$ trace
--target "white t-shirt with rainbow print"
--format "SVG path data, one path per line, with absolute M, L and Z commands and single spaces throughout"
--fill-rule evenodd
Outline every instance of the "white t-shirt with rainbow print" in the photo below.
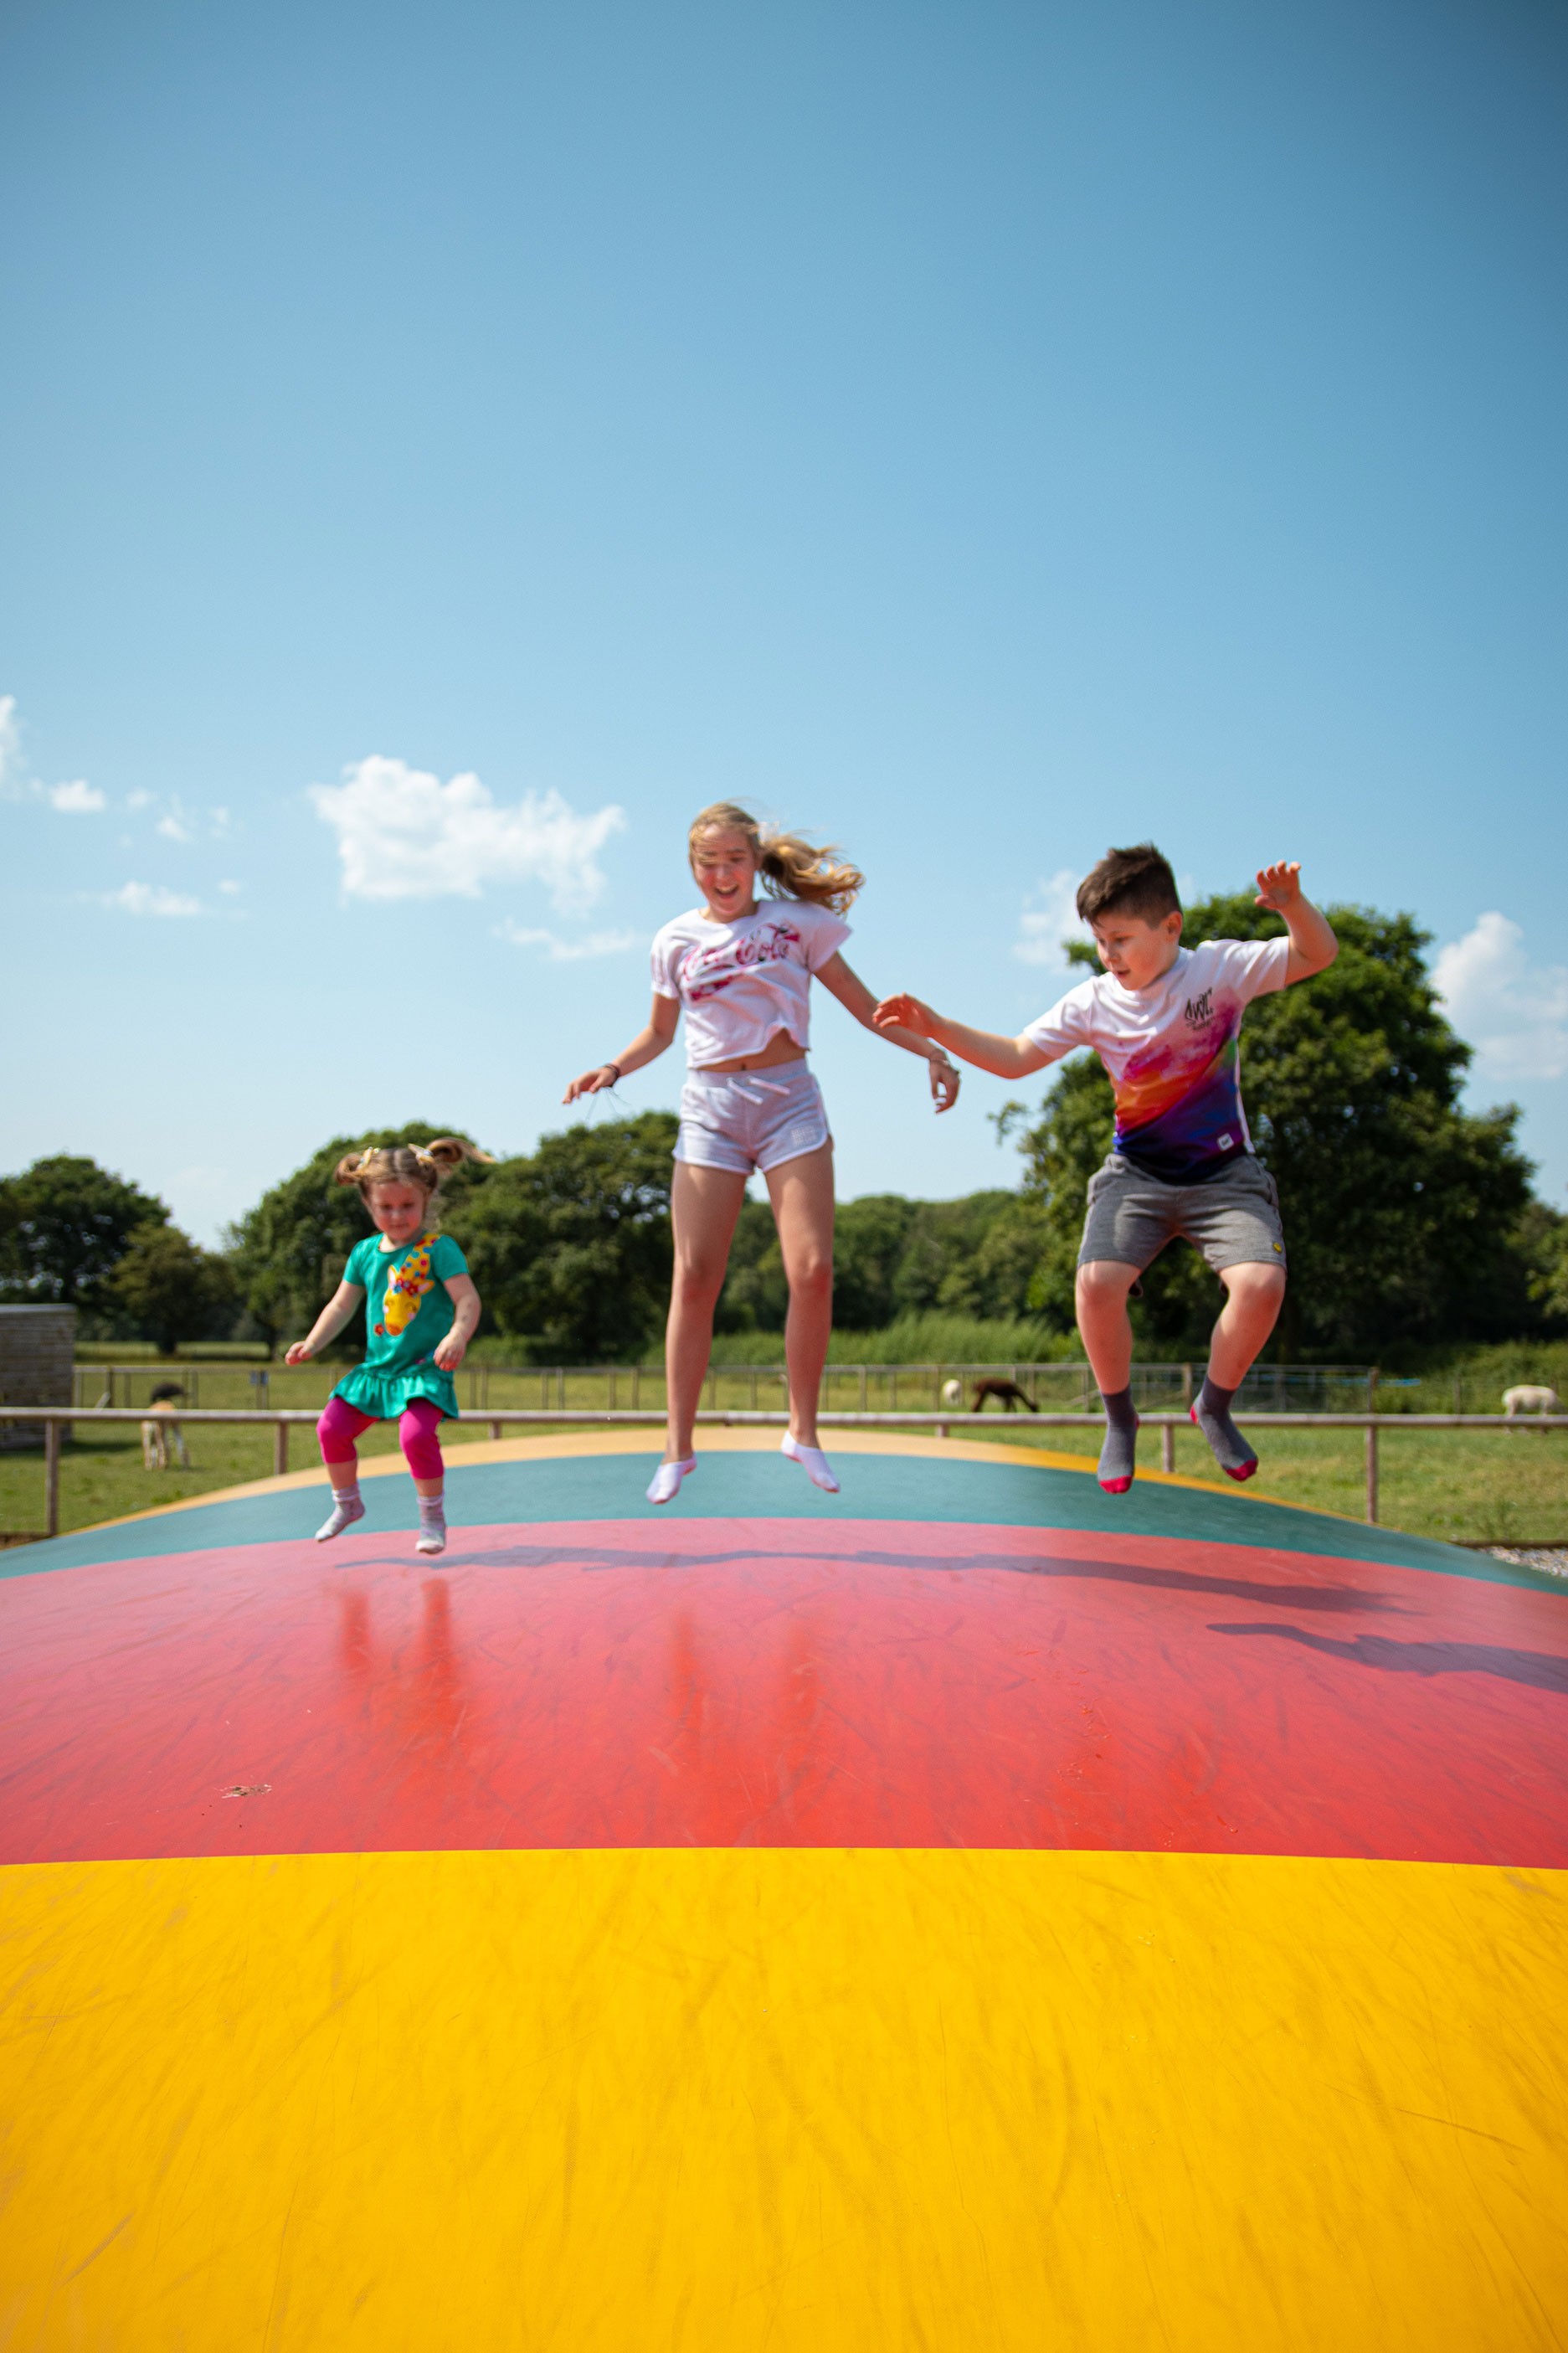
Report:
M 1252 1147 L 1240 1094 L 1239 1031 L 1246 1004 L 1284 987 L 1291 943 L 1285 936 L 1265 942 L 1212 941 L 1180 952 L 1169 972 L 1151 988 L 1133 992 L 1105 973 L 1080 983 L 1022 1034 L 1054 1060 L 1084 1045 L 1098 1052 L 1111 1080 L 1115 1102 L 1114 1150 L 1144 1174 L 1175 1185 L 1201 1183 Z

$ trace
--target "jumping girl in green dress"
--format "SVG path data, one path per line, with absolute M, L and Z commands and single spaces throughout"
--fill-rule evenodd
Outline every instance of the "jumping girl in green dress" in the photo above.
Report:
M 317 1533 L 317 1542 L 331 1539 L 365 1514 L 359 1490 L 356 1440 L 374 1420 L 398 1419 L 400 1442 L 419 1497 L 418 1553 L 437 1556 L 445 1549 L 444 1462 L 437 1434 L 442 1419 L 459 1415 L 453 1378 L 479 1320 L 480 1302 L 458 1244 L 436 1231 L 435 1201 L 443 1175 L 464 1160 L 490 1158 L 460 1139 L 443 1137 L 426 1146 L 379 1147 L 343 1157 L 335 1173 L 338 1183 L 355 1185 L 378 1231 L 358 1244 L 349 1257 L 342 1282 L 305 1340 L 289 1347 L 287 1364 L 304 1364 L 337 1335 L 366 1301 L 368 1335 L 365 1359 L 337 1383 L 318 1424 L 318 1435 L 333 1493 L 333 1510 Z

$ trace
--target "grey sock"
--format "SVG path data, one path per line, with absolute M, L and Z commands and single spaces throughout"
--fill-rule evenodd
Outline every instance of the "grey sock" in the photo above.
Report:
M 1128 1492 L 1135 1474 L 1135 1438 L 1140 1422 L 1131 1403 L 1131 1388 L 1115 1392 L 1100 1392 L 1109 1425 L 1099 1460 L 1097 1476 L 1101 1486 L 1108 1493 L 1120 1494 Z
M 1232 1420 L 1229 1409 L 1236 1389 L 1222 1387 L 1206 1375 L 1198 1398 L 1191 1409 L 1191 1419 L 1205 1437 L 1222 1470 L 1239 1482 L 1251 1477 L 1258 1465 L 1257 1454 Z

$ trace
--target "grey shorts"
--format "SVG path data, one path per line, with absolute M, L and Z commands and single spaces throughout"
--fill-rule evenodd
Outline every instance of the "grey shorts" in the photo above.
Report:
M 1078 1263 L 1111 1260 L 1144 1270 L 1169 1241 L 1179 1236 L 1190 1240 L 1213 1271 L 1246 1263 L 1287 1265 L 1276 1183 L 1254 1155 L 1246 1154 L 1206 1182 L 1184 1187 L 1145 1175 L 1113 1152 L 1089 1181 L 1086 1219 Z
M 720 1073 L 691 1069 L 682 1090 L 679 1124 L 674 1153 L 675 1160 L 748 1175 L 766 1171 L 826 1145 L 831 1140 L 820 1090 L 805 1060 L 755 1071 Z

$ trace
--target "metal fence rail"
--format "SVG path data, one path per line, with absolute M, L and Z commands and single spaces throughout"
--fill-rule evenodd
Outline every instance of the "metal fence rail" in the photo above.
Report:
M 1278 1429 L 1360 1429 L 1365 1432 L 1365 1518 L 1375 1525 L 1378 1514 L 1378 1432 L 1466 1429 L 1568 1430 L 1568 1415 L 1415 1414 L 1267 1411 L 1234 1410 L 1236 1422 Z M 138 1424 L 154 1418 L 136 1408 L 0 1407 L 0 1422 L 41 1425 L 44 1431 L 47 1536 L 58 1533 L 59 1473 L 62 1431 L 74 1424 Z M 491 1439 L 500 1439 L 503 1426 L 663 1427 L 663 1409 L 557 1408 L 494 1408 L 474 1418 L 487 1421 Z M 849 1429 L 930 1428 L 944 1439 L 953 1430 L 994 1431 L 998 1417 L 983 1412 L 910 1409 L 893 1412 L 824 1411 L 817 1417 L 821 1427 Z M 274 1475 L 282 1475 L 289 1468 L 289 1430 L 295 1426 L 314 1426 L 318 1409 L 183 1408 L 157 1419 L 170 1424 L 264 1425 L 274 1429 Z M 783 1409 L 703 1409 L 696 1416 L 700 1424 L 725 1427 L 785 1426 L 789 1415 Z M 1163 1469 L 1174 1471 L 1174 1432 L 1191 1425 L 1185 1412 L 1144 1412 L 1142 1426 L 1161 1430 Z M 1089 1412 L 1041 1410 L 1016 1429 L 1103 1428 L 1103 1416 Z
M 856 1410 L 942 1409 L 943 1386 L 954 1379 L 968 1390 L 986 1379 L 1010 1381 L 1036 1406 L 1089 1411 L 1095 1395 L 1091 1371 L 1081 1357 L 1030 1360 L 923 1360 L 894 1363 L 828 1362 L 824 1374 L 823 1403 Z M 300 1367 L 226 1360 L 79 1363 L 74 1371 L 73 1404 L 132 1409 L 151 1404 L 153 1388 L 176 1381 L 188 1409 L 304 1406 L 327 1392 L 344 1365 L 318 1359 Z M 647 1409 L 664 1403 L 662 1364 L 511 1365 L 478 1361 L 471 1356 L 455 1377 L 463 1410 L 483 1416 L 493 1407 Z M 1389 1377 L 1372 1366 L 1252 1366 L 1237 1395 L 1247 1409 L 1377 1409 L 1380 1395 L 1431 1388 L 1432 1401 L 1465 1410 L 1464 1387 L 1446 1377 L 1432 1384 Z M 742 1407 L 755 1411 L 779 1398 L 786 1381 L 784 1364 L 713 1363 L 704 1381 L 704 1401 L 709 1408 Z M 1138 1360 L 1130 1369 L 1134 1402 L 1142 1409 L 1190 1404 L 1203 1378 L 1203 1364 Z

